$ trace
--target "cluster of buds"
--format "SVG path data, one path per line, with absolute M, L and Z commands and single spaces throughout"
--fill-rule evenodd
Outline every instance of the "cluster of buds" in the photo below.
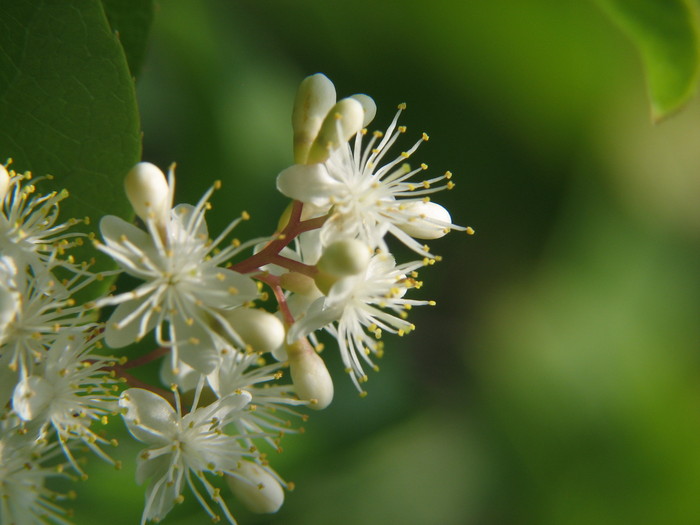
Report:
M 377 111 L 372 98 L 359 94 L 337 101 L 333 83 L 320 73 L 302 81 L 292 115 L 294 164 L 278 174 L 277 189 L 292 200 L 273 235 L 243 242 L 231 236 L 236 225 L 250 217 L 244 212 L 216 236 L 210 236 L 205 219 L 217 181 L 195 205 L 174 203 L 174 165 L 166 175 L 151 163 L 138 163 L 125 177 L 125 191 L 140 224 L 107 215 L 98 223 L 102 240 L 93 245 L 113 260 L 128 280 L 118 280 L 108 294 L 79 305 L 73 297 L 75 292 L 108 275 L 91 273 L 89 264 L 77 264 L 65 252 L 85 238 L 69 231 L 76 221 L 58 223 L 58 202 L 68 194 L 37 195 L 28 175 L 0 169 L 0 387 L 0 523 L 20 522 L 12 495 L 23 486 L 31 523 L 44 523 L 44 515 L 63 524 L 64 512 L 55 502 L 65 496 L 47 491 L 44 481 L 50 476 L 85 476 L 73 444 L 80 443 L 117 467 L 104 447 L 115 443 L 94 427 L 119 414 L 133 437 L 146 445 L 137 458 L 137 482 L 147 484 L 142 522 L 160 520 L 190 492 L 213 520 L 235 522 L 216 479 L 223 476 L 235 498 L 255 512 L 276 512 L 291 486 L 269 464 L 265 448 L 279 449 L 282 435 L 299 431 L 305 408 L 320 410 L 332 404 L 333 378 L 320 354 L 323 338 L 335 340 L 346 372 L 362 396 L 368 370 L 377 370 L 376 360 L 383 352 L 382 333 L 405 335 L 415 328 L 407 319 L 410 308 L 435 302 L 408 297 L 420 285 L 418 270 L 439 260 L 422 241 L 440 238 L 451 230 L 473 231 L 454 224 L 447 210 L 429 199 L 432 193 L 453 187 L 450 173 L 421 180 L 426 164 L 412 168 L 408 161 L 427 135 L 389 161 L 386 155 L 406 128 L 397 124 L 403 104 L 385 132 L 366 132 Z M 132 375 L 135 367 L 160 359 L 162 381 L 154 386 Z M 116 359 L 103 354 L 151 340 L 154 348 L 146 354 Z M 418 254 L 412 261 L 398 263 L 388 247 L 392 238 Z M 10 455 L 27 461 L 4 461 Z

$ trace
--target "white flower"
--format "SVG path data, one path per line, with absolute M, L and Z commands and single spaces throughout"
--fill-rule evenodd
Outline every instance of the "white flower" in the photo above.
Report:
M 276 450 L 280 450 L 280 439 L 286 432 L 295 432 L 290 417 L 299 418 L 300 414 L 290 407 L 308 404 L 294 395 L 295 388 L 290 384 L 281 384 L 273 382 L 282 378 L 282 363 L 266 364 L 260 355 L 253 353 L 244 353 L 229 349 L 222 353 L 222 361 L 220 367 L 206 378 L 209 384 L 218 397 L 224 397 L 243 389 L 251 394 L 251 403 L 235 422 L 236 428 L 249 446 L 254 446 L 254 440 L 263 439 Z
M 214 188 L 210 188 L 195 207 L 188 205 L 178 205 L 168 213 L 166 221 L 157 221 L 158 217 L 146 219 L 148 233 L 117 217 L 107 216 L 101 220 L 100 229 L 105 242 L 97 247 L 114 259 L 124 271 L 144 282 L 131 291 L 98 300 L 96 306 L 118 305 L 107 322 L 104 341 L 111 347 L 122 347 L 141 339 L 154 328 L 158 345 L 173 347 L 172 358 L 173 367 L 180 359 L 203 373 L 210 373 L 217 365 L 216 339 L 223 336 L 239 345 L 244 345 L 222 312 L 239 306 L 257 297 L 257 287 L 250 278 L 220 266 L 246 246 L 231 245 L 221 248 L 222 241 L 242 219 L 235 220 L 213 241 L 209 239 L 204 214 L 210 206 L 208 200 Z M 172 202 L 174 179 L 171 170 L 169 202 Z
M 421 287 L 415 272 L 424 262 L 414 262 L 396 266 L 393 256 L 383 253 L 371 257 L 365 273 L 340 279 L 331 287 L 327 296 L 317 299 L 310 307 L 307 314 L 296 322 L 289 331 L 287 342 L 291 343 L 323 327 L 338 340 L 342 360 L 356 387 L 362 392 L 360 383 L 367 380 L 361 361 L 377 369 L 371 358 L 371 353 L 381 357 L 383 350 L 380 338 L 383 331 L 400 335 L 407 334 L 416 327 L 405 319 L 411 306 L 433 304 L 433 301 L 407 299 L 403 297 L 409 289 Z
M 36 185 L 42 178 L 33 180 L 31 173 L 18 174 L 0 165 L 2 179 L 0 197 L 0 252 L 4 255 L 10 255 L 17 261 L 19 266 L 29 265 L 37 279 L 51 281 L 50 270 L 57 266 L 62 266 L 76 273 L 82 273 L 81 268 L 73 262 L 72 258 L 60 259 L 66 249 L 81 243 L 84 234 L 67 230 L 82 221 L 71 219 L 63 223 L 58 223 L 59 203 L 69 196 L 66 190 L 59 192 L 53 191 L 46 195 L 36 194 Z M 61 286 L 54 283 L 55 288 Z
M 371 247 L 388 251 L 384 237 L 388 232 L 420 255 L 431 256 L 429 249 L 414 239 L 411 235 L 421 238 L 437 238 L 451 229 L 466 229 L 452 224 L 446 210 L 437 214 L 433 208 L 418 204 L 428 202 L 428 194 L 453 187 L 450 171 L 439 177 L 416 181 L 414 177 L 428 167 L 424 163 L 412 170 L 406 162 L 428 137 L 425 133 L 412 147 L 391 161 L 382 164 L 384 158 L 399 136 L 407 130 L 397 124 L 400 113 L 406 106 L 402 104 L 386 132 L 374 132 L 367 144 L 362 144 L 366 129 L 356 135 L 354 148 L 345 142 L 332 150 L 328 159 L 323 163 L 294 165 L 280 173 L 277 180 L 277 189 L 287 196 L 330 212 L 330 216 L 321 229 L 321 241 L 325 246 L 342 237 L 358 238 Z
M 11 430 L 4 436 L 0 435 L 0 523 L 18 525 L 44 525 L 51 523 L 62 525 L 70 525 L 66 511 L 57 505 L 58 501 L 65 500 L 67 496 L 54 492 L 45 486 L 47 479 L 54 477 L 63 477 L 60 466 L 44 467 L 37 458 L 51 459 L 56 449 L 51 445 L 38 445 L 20 438 L 16 433 L 10 435 Z
M 149 391 L 140 389 L 129 389 L 123 393 L 119 403 L 124 410 L 123 417 L 132 435 L 138 440 L 149 445 L 139 455 L 136 475 L 138 484 L 147 479 L 151 480 L 146 492 L 146 502 L 141 523 L 151 520 L 161 520 L 175 504 L 183 500 L 182 492 L 186 483 L 199 502 L 211 517 L 218 521 L 218 517 L 200 493 L 193 479 L 194 475 L 212 500 L 217 503 L 230 523 L 235 521 L 218 491 L 205 476 L 205 472 L 234 475 L 241 457 L 251 456 L 241 445 L 236 437 L 225 434 L 224 428 L 235 420 L 252 398 L 245 390 L 230 394 L 205 407 L 197 408 L 183 416 L 179 406 L 179 397 L 176 393 L 177 411 L 163 398 Z
M 216 370 L 206 376 L 206 383 L 217 398 L 222 398 L 243 390 L 251 394 L 251 400 L 246 409 L 240 412 L 234 423 L 239 434 L 248 447 L 256 447 L 256 440 L 265 440 L 274 450 L 280 450 L 280 439 L 285 433 L 298 431 L 292 427 L 291 418 L 306 419 L 291 407 L 309 404 L 296 397 L 294 385 L 276 383 L 282 376 L 283 363 L 266 364 L 260 353 L 241 352 L 229 347 L 220 348 L 221 361 Z M 161 369 L 161 377 L 164 383 L 175 384 L 183 391 L 193 390 L 199 386 L 202 375 L 184 363 L 178 363 L 178 374 L 173 374 L 170 367 L 165 363 Z
M 6 313 L 1 339 L 4 343 L 0 349 L 0 364 L 20 373 L 21 378 L 31 374 L 34 366 L 46 357 L 46 352 L 59 335 L 78 335 L 91 326 L 85 309 L 76 305 L 70 294 L 84 286 L 91 278 L 81 280 L 80 274 L 60 286 L 53 280 L 41 284 L 31 275 L 17 268 L 15 261 L 9 257 L 1 257 L 0 262 L 0 278 L 14 302 L 14 311 Z
M 111 443 L 89 428 L 92 422 L 97 421 L 106 424 L 109 415 L 113 414 L 117 407 L 117 388 L 118 380 L 111 376 L 106 368 L 115 363 L 110 358 L 90 353 L 99 343 L 92 334 L 77 335 L 61 335 L 49 350 L 46 359 L 38 365 L 33 374 L 22 379 L 15 387 L 12 401 L 14 411 L 22 420 L 40 428 L 40 433 L 45 434 L 51 427 L 55 430 L 65 455 L 77 472 L 84 474 L 68 449 L 71 440 L 80 440 L 95 453 L 107 461 L 114 463 L 102 450 L 99 445 Z

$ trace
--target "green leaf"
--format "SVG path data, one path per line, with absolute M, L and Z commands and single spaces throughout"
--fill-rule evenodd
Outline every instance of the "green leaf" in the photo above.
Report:
M 152 0 L 101 0 L 109 23 L 112 29 L 117 35 L 126 56 L 132 76 L 138 77 L 146 55 L 148 38 L 154 16 L 154 6 Z
M 37 190 L 44 193 L 52 189 L 68 188 L 71 196 L 62 202 L 60 220 L 89 216 L 92 220 L 84 231 L 94 231 L 98 219 L 107 213 L 128 217 L 132 214 L 123 190 L 122 181 L 125 174 L 140 158 L 140 125 L 133 82 L 122 48 L 110 27 L 100 1 L 64 0 L 60 2 L 28 0 L 16 0 L 0 4 L 0 153 L 0 159 L 13 158 L 13 169 L 20 172 L 31 170 L 35 176 L 54 175 L 54 181 L 42 181 Z M 94 256 L 93 246 L 85 246 L 74 254 L 79 261 Z M 97 264 L 98 269 L 107 267 L 105 260 Z
M 680 109 L 695 94 L 700 68 L 698 19 L 690 0 L 598 0 L 599 4 L 631 39 L 639 49 L 646 71 L 653 120 L 657 121 Z

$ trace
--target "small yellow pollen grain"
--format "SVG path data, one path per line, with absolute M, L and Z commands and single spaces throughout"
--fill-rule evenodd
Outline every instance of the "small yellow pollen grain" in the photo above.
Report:
M 473 228 L 469 227 L 466 228 L 466 233 L 469 235 L 474 235 L 475 231 Z
M 241 214 L 241 217 L 242 219 L 247 221 L 248 220 L 252 217 L 250 215 L 247 211 L 243 211 Z
M 238 294 L 239 292 L 239 291 L 236 287 L 232 286 L 228 288 L 228 290 L 229 294 L 234 295 Z
M 218 190 L 222 187 L 222 183 L 221 180 L 215 180 L 214 185 L 213 184 L 214 189 Z

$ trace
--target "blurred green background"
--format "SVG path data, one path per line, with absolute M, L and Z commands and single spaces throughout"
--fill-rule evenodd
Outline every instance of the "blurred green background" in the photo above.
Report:
M 335 82 L 339 97 L 361 92 L 374 96 L 380 109 L 372 127 L 384 130 L 400 102 L 406 102 L 407 145 L 424 130 L 432 137 L 415 158 L 430 165 L 432 174 L 453 170 L 458 187 L 435 198 L 449 208 L 455 222 L 475 228 L 473 238 L 456 232 L 432 245 L 445 261 L 423 272 L 422 298 L 437 299 L 438 307 L 413 310 L 417 331 L 404 339 L 387 337 L 381 373 L 370 375 L 367 399 L 359 399 L 331 348 L 324 355 L 338 378 L 336 400 L 326 411 L 312 414 L 304 435 L 284 437 L 284 453 L 270 457 L 273 465 L 296 486 L 278 515 L 254 516 L 230 497 L 229 504 L 241 524 L 334 525 L 686 524 L 700 524 L 700 146 L 700 105 L 696 103 L 660 125 L 651 125 L 642 69 L 634 48 L 591 0 L 415 1 L 213 1 L 163 0 L 158 6 L 149 51 L 138 85 L 144 135 L 144 159 L 164 167 L 177 161 L 178 201 L 194 201 L 217 178 L 225 183 L 213 200 L 210 231 L 217 231 L 244 209 L 254 218 L 236 231 L 243 239 L 272 232 L 286 201 L 275 190 L 275 175 L 292 162 L 290 114 L 297 83 L 308 74 L 323 72 Z M 77 486 L 76 523 L 95 524 L 96 504 L 103 524 L 137 523 L 144 503 L 142 488 L 133 486 L 133 460 L 140 446 L 124 438 L 119 450 L 127 466 L 118 473 L 96 460 L 91 461 L 91 481 Z M 207 522 L 191 496 L 166 519 L 171 525 Z

